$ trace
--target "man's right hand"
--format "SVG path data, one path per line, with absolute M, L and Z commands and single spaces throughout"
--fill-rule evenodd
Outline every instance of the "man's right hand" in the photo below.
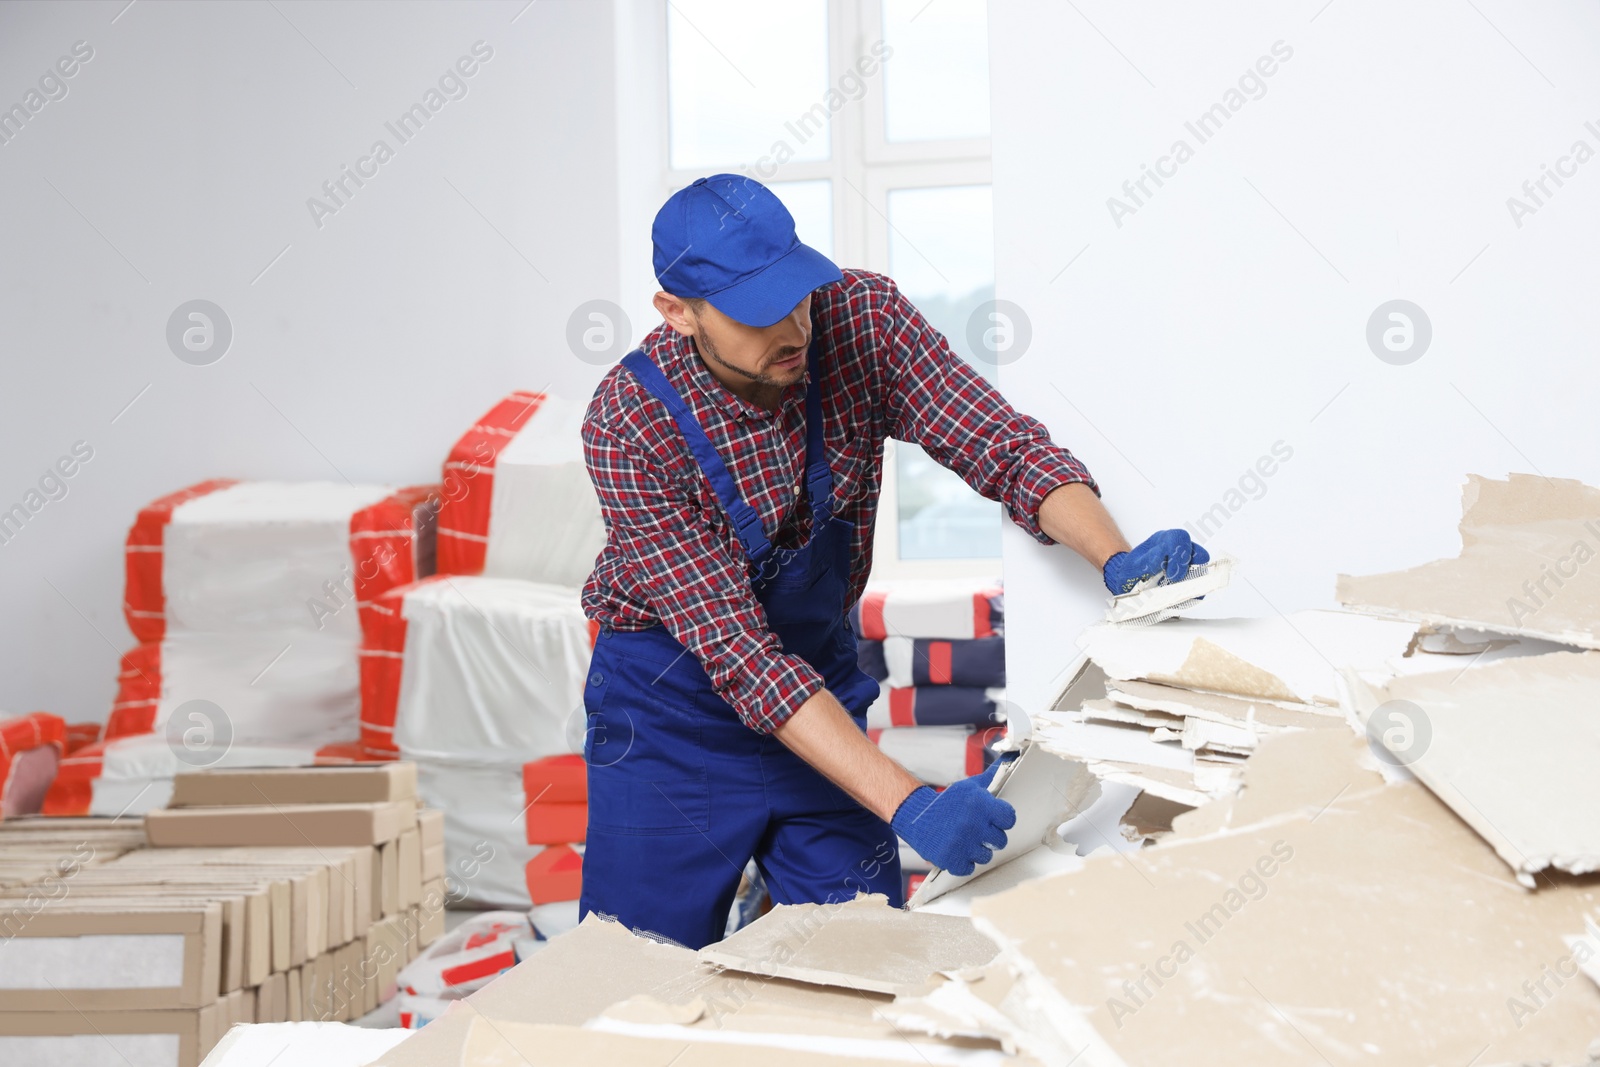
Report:
M 1003 849 L 1007 843 L 1006 830 L 1016 825 L 1014 806 L 988 793 L 989 783 L 1000 764 L 998 759 L 984 773 L 958 781 L 939 793 L 927 785 L 916 788 L 900 805 L 891 821 L 892 829 L 930 863 L 960 877 L 971 874 L 977 865 L 987 862 L 995 850 Z

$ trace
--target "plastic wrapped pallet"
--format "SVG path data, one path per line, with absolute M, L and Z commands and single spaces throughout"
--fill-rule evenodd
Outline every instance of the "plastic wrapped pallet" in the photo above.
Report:
M 43 712 L 34 712 L 23 716 L 7 717 L 0 712 L 0 819 L 39 813 L 46 793 L 57 772 L 66 745 L 66 728 L 62 718 Z
M 388 589 L 424 576 L 432 571 L 434 487 L 349 486 L 332 483 L 218 482 L 204 482 L 163 498 L 142 509 L 127 538 L 125 616 L 140 644 L 124 656 L 118 696 L 105 732 L 108 739 L 159 731 L 176 708 L 194 699 L 206 700 L 224 709 L 233 737 L 249 740 L 332 743 L 354 737 L 358 714 L 358 647 L 370 603 Z
M 363 744 L 375 750 L 400 751 L 409 759 L 516 763 L 581 749 L 584 722 L 581 699 L 594 633 L 580 606 L 578 589 L 519 580 L 439 575 L 386 593 L 372 606 L 375 620 L 361 653 Z
M 443 502 L 438 524 L 440 573 L 504 577 L 579 587 L 585 581 L 606 538 L 598 501 L 582 461 L 580 431 L 584 405 L 544 394 L 518 391 L 502 399 L 453 446 L 444 469 Z

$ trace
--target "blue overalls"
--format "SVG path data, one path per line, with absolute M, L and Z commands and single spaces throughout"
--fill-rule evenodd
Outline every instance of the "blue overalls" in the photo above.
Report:
M 579 912 L 611 915 L 626 925 L 697 949 L 721 938 L 744 866 L 754 857 L 777 904 L 850 900 L 859 892 L 884 893 L 895 907 L 903 902 L 896 836 L 888 826 L 770 735 L 750 729 L 715 691 L 700 661 L 659 624 L 640 632 L 602 630 L 595 644 L 584 700 L 588 721 L 584 755 L 588 765 L 589 817 Z M 833 516 L 832 476 L 823 443 L 819 365 L 820 337 L 810 347 L 805 475 L 813 525 L 809 542 L 796 549 L 775 549 L 694 414 L 651 359 L 637 350 L 622 362 L 668 408 L 742 542 L 751 563 L 752 587 L 785 651 L 812 664 L 863 731 L 867 706 L 877 697 L 878 684 L 858 668 L 856 640 L 845 615 L 853 524 Z

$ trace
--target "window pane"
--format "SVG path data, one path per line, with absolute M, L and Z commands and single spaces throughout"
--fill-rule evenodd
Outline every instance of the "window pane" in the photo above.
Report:
M 967 320 L 975 309 L 994 295 L 992 196 L 988 185 L 895 190 L 888 194 L 890 272 L 901 290 L 962 357 L 991 379 L 996 368 L 975 359 L 967 339 Z M 901 559 L 999 558 L 1001 505 L 983 498 L 917 447 L 903 443 L 896 446 L 899 552 Z
M 832 182 L 826 179 L 804 181 L 776 182 L 767 185 L 788 209 L 795 220 L 797 234 L 800 240 L 829 258 L 833 258 L 833 245 Z
M 990 134 L 987 11 L 986 0 L 884 0 L 884 35 L 893 52 L 884 64 L 885 136 L 890 141 L 940 140 L 985 137 Z
M 786 0 L 781 4 L 754 4 L 724 0 L 671 0 L 668 9 L 668 60 L 671 167 L 678 169 L 727 168 L 755 164 L 787 151 L 786 159 L 811 161 L 829 158 L 828 110 L 824 100 L 828 76 L 826 0 Z

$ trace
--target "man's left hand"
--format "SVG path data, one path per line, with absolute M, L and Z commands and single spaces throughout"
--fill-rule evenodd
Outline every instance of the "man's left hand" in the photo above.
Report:
M 1184 580 L 1191 566 L 1208 563 L 1211 557 L 1204 547 L 1195 543 L 1184 529 L 1172 529 L 1158 532 L 1131 550 L 1117 553 L 1109 558 L 1102 569 L 1103 579 L 1109 591 L 1115 595 L 1122 595 L 1131 591 L 1141 582 L 1149 578 L 1160 577 L 1162 585 Z

